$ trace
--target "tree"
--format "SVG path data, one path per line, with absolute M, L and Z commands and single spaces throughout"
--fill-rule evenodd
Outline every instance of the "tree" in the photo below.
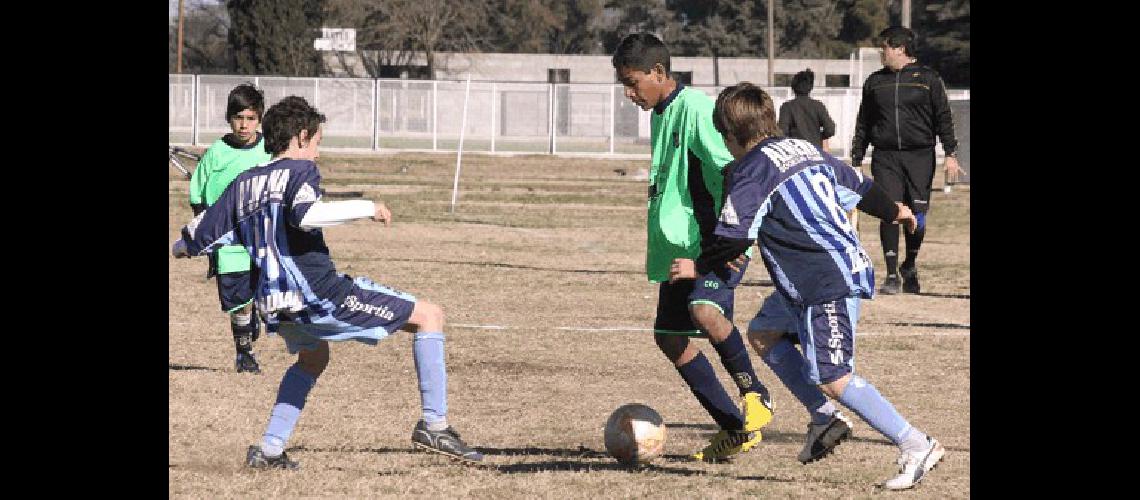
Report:
M 917 0 L 912 7 L 913 26 L 918 34 L 920 42 L 917 53 L 920 62 L 929 66 L 939 72 L 947 86 L 956 87 L 970 87 L 970 2 L 966 0 Z
M 239 74 L 268 74 L 288 76 L 317 76 L 320 67 L 319 56 L 312 44 L 318 36 L 324 15 L 323 2 L 316 0 L 276 0 L 271 2 L 251 0 L 226 0 L 231 22 L 228 39 L 234 70 Z
M 870 47 L 875 45 L 874 39 L 881 31 L 889 26 L 890 20 L 888 5 L 891 0 L 840 0 L 840 8 L 844 13 L 838 38 L 854 47 Z
M 832 58 L 845 57 L 852 51 L 853 45 L 842 41 L 839 37 L 845 15 L 838 2 L 827 0 L 767 0 L 776 2 L 775 19 L 777 38 L 777 53 L 780 57 L 791 58 Z
M 183 48 L 182 52 L 183 62 L 182 67 L 183 73 L 229 73 L 231 69 L 231 62 L 227 52 L 227 39 L 229 28 L 229 17 L 223 5 L 199 0 L 186 2 L 183 11 Z M 174 73 L 177 67 L 178 19 L 176 15 L 171 20 L 169 29 L 170 33 L 169 72 Z
M 668 0 L 611 0 L 606 3 L 597 24 L 600 41 L 603 47 L 603 53 L 612 53 L 624 37 L 630 33 L 643 32 L 653 33 L 670 45 L 670 41 L 676 39 L 681 29 L 677 13 L 670 9 Z
M 477 52 L 486 47 L 491 37 L 488 20 L 490 0 L 479 2 L 467 2 L 456 0 L 390 0 L 382 2 L 367 2 L 360 0 L 334 0 L 332 11 L 336 19 L 356 21 L 348 25 L 357 27 L 358 51 L 373 51 L 374 58 L 363 57 L 367 69 L 374 76 L 381 76 L 381 67 L 409 67 L 418 53 L 423 52 L 426 58 L 427 73 L 424 77 L 433 78 L 435 53 L 440 51 Z

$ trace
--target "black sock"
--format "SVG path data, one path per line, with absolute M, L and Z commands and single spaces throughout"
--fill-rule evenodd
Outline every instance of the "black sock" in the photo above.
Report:
M 742 397 L 746 392 L 758 392 L 764 400 L 768 400 L 768 390 L 759 380 L 755 373 L 747 349 L 737 328 L 734 326 L 729 336 L 722 342 L 712 344 L 720 356 L 723 365 L 736 384 Z
M 696 398 L 722 429 L 733 430 L 741 430 L 743 426 L 743 419 L 739 410 L 717 378 L 713 367 L 702 352 L 689 362 L 676 368 Z
M 884 257 L 886 264 L 887 276 L 897 275 L 898 261 L 899 231 L 899 225 L 884 221 L 880 223 L 880 238 L 884 253 Z
M 236 351 L 240 354 L 248 354 L 252 353 L 252 347 L 256 330 L 259 328 L 252 314 L 247 314 L 243 315 L 239 313 L 230 315 L 232 332 Z

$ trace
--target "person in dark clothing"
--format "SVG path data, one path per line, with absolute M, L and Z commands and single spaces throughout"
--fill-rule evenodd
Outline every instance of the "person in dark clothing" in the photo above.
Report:
M 780 106 L 778 123 L 785 136 L 807 140 L 816 146 L 828 150 L 827 140 L 834 135 L 836 127 L 825 106 L 821 101 L 813 99 L 809 96 L 814 84 L 814 73 L 808 69 L 794 75 L 791 86 L 795 95 L 794 99 L 785 102 Z
M 880 292 L 886 294 L 898 294 L 901 288 L 905 293 L 920 293 L 916 261 L 925 232 L 935 165 L 935 141 L 940 139 L 946 156 L 944 165 L 949 175 L 956 176 L 960 170 L 956 156 L 958 143 L 954 131 L 951 112 L 943 81 L 937 72 L 926 66 L 918 64 L 916 58 L 916 35 L 912 30 L 897 25 L 881 31 L 878 42 L 883 68 L 869 75 L 864 84 L 851 147 L 852 165 L 860 166 L 869 144 L 875 146 L 870 169 L 875 182 L 886 189 L 894 201 L 904 202 L 915 214 L 919 223 L 914 233 L 905 235 L 907 255 L 900 268 L 898 264 L 899 226 L 888 222 L 880 222 L 880 237 L 885 256 L 887 274 Z

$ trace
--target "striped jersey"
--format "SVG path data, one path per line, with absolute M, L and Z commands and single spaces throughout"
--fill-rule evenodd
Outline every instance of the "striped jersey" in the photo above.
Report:
M 849 296 L 873 298 L 874 281 L 872 264 L 847 216 L 873 183 L 855 169 L 805 140 L 775 137 L 764 140 L 729 167 L 725 188 L 727 195 L 715 232 L 720 237 L 757 240 L 764 263 L 778 290 L 792 303 L 798 305 L 814 305 Z
M 256 141 L 250 145 L 235 147 L 226 141 L 226 136 L 215 141 L 202 156 L 191 176 L 189 191 L 189 202 L 196 212 L 202 208 L 213 204 L 225 189 L 238 174 L 256 165 L 267 163 L 272 157 L 265 149 L 263 136 L 258 132 Z M 230 273 L 250 270 L 250 260 L 244 249 L 235 244 L 217 249 L 217 270 L 221 273 Z
M 247 170 L 238 175 L 213 204 L 182 229 L 182 237 L 190 255 L 202 255 L 222 245 L 235 244 L 243 246 L 252 258 L 251 281 L 258 310 L 262 312 L 269 331 L 276 331 L 281 320 L 305 323 L 330 314 L 343 302 L 352 286 L 351 277 L 337 273 L 320 228 L 302 229 L 300 223 L 309 209 L 319 198 L 321 176 L 314 161 L 282 158 Z

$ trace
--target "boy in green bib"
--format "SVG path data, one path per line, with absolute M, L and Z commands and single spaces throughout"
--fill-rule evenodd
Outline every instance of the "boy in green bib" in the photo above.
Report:
M 660 283 L 654 328 L 656 345 L 673 364 L 698 401 L 721 428 L 705 448 L 691 455 L 696 460 L 719 461 L 749 450 L 763 439 L 759 429 L 770 422 L 772 413 L 768 390 L 757 378 L 740 332 L 732 323 L 734 290 L 743 276 L 747 261 L 732 269 L 724 265 L 692 280 L 670 281 L 670 269 L 675 259 L 695 259 L 707 243 L 711 242 L 723 201 L 724 170 L 732 158 L 712 120 L 714 101 L 704 92 L 679 84 L 670 74 L 670 55 L 664 44 L 656 37 L 646 33 L 628 35 L 617 47 L 612 59 L 618 81 L 625 87 L 624 95 L 644 111 L 650 111 L 652 160 L 649 178 L 646 268 L 649 281 Z M 743 412 L 720 383 L 711 363 L 688 337 L 707 337 L 738 388 Z
M 213 143 L 203 155 L 190 179 L 189 200 L 195 216 L 213 204 L 238 174 L 254 166 L 268 162 L 272 157 L 265 149 L 261 134 L 258 130 L 265 107 L 263 94 L 251 84 L 243 84 L 234 88 L 227 97 L 226 120 L 233 131 Z M 229 314 L 236 352 L 236 372 L 260 373 L 260 367 L 253 354 L 253 343 L 258 337 L 259 327 L 257 316 L 252 309 L 253 290 L 250 279 L 250 257 L 245 248 L 239 245 L 227 245 L 210 255 L 208 276 L 215 276 L 222 310 Z

